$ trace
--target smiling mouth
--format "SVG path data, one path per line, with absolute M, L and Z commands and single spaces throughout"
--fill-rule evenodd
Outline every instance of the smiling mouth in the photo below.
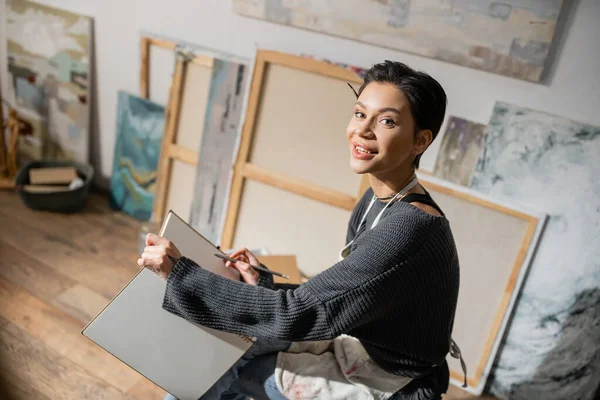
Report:
M 355 145 L 354 147 L 356 150 L 358 152 L 362 154 L 376 154 L 378 153 L 374 151 L 370 151 L 360 146 Z
M 352 155 L 355 159 L 362 160 L 370 160 L 374 158 L 378 153 L 378 152 L 370 150 L 367 149 L 357 144 L 352 143 Z

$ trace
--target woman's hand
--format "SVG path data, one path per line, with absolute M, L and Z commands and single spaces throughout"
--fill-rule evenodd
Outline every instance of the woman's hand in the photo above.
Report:
M 248 250 L 245 247 L 229 255 L 229 257 L 239 261 L 235 262 L 228 261 L 225 263 L 226 267 L 232 267 L 238 270 L 240 273 L 243 281 L 251 285 L 257 286 L 259 277 L 259 272 L 251 266 L 259 266 L 260 264 L 259 260 Z
M 137 261 L 138 265 L 148 268 L 159 275 L 162 278 L 166 280 L 171 271 L 172 271 L 173 265 L 169 257 L 171 257 L 177 260 L 181 258 L 181 254 L 175 245 L 167 239 L 152 233 L 149 233 L 146 238 L 146 246 L 142 255 Z

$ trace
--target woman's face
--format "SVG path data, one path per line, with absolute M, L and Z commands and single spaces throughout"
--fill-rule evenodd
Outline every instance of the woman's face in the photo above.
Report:
M 393 175 L 403 171 L 412 164 L 414 157 L 424 151 L 422 140 L 415 141 L 415 126 L 408 101 L 401 90 L 392 84 L 372 82 L 365 87 L 354 106 L 354 113 L 347 127 L 347 134 L 351 155 L 350 165 L 354 172 L 360 174 L 368 173 L 379 176 Z

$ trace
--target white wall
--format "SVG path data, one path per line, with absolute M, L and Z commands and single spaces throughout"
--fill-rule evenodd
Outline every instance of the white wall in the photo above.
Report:
M 175 0 L 163 1 L 133 0 L 40 0 L 40 2 L 93 17 L 95 22 L 96 68 L 96 92 L 98 115 L 94 141 L 99 146 L 92 154 L 98 173 L 107 178 L 111 173 L 115 132 L 116 99 L 118 89 L 139 94 L 139 35 L 141 30 L 176 38 L 252 58 L 256 47 L 273 49 L 294 53 L 308 53 L 316 56 L 365 67 L 386 59 L 400 60 L 416 68 L 424 70 L 439 80 L 447 92 L 449 99 L 448 113 L 487 124 L 495 100 L 506 101 L 571 118 L 586 123 L 600 125 L 600 44 L 600 0 L 575 0 L 566 23 L 566 28 L 558 39 L 559 43 L 557 56 L 551 68 L 549 79 L 543 84 L 535 84 L 389 50 L 326 35 L 251 19 L 232 14 L 230 0 Z M 432 169 L 440 139 L 423 156 L 422 165 L 423 169 Z

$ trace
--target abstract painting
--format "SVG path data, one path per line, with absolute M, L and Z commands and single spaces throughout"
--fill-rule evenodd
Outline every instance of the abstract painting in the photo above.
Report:
M 89 122 L 90 118 L 89 95 L 89 70 L 91 26 L 91 18 L 25 0 L 8 0 L 7 9 L 7 34 L 8 68 L 17 110 L 23 113 L 35 113 L 34 119 L 42 121 L 47 126 L 39 144 L 42 157 L 51 159 L 70 160 L 86 163 L 89 161 Z
M 456 117 L 452 116 L 448 120 L 447 128 L 444 134 L 434 169 L 433 174 L 442 179 L 465 186 L 469 184 L 478 159 L 480 154 L 485 125 L 480 124 Z
M 241 15 L 351 39 L 491 72 L 536 82 L 540 81 L 549 54 L 563 0 L 344 0 L 233 0 L 233 11 Z
M 199 163 L 197 168 L 193 202 L 191 212 L 191 225 L 209 240 L 217 244 L 220 239 L 227 209 L 227 202 L 232 175 L 232 168 L 238 147 L 247 90 L 249 68 L 244 64 L 215 58 L 213 65 L 201 145 L 199 155 Z
M 116 139 L 112 174 L 110 184 L 110 204 L 112 208 L 122 211 L 142 221 L 150 220 L 153 205 L 159 156 L 165 121 L 165 107 L 147 100 L 121 91 L 118 95 L 117 108 Z
M 499 398 L 524 399 L 594 399 L 600 376 L 600 271 L 600 177 L 598 165 L 600 150 L 600 128 L 573 121 L 562 117 L 497 101 L 485 134 L 482 151 L 470 184 L 471 188 L 488 194 L 498 199 L 528 206 L 547 214 L 549 218 L 518 302 L 495 368 L 492 390 Z

